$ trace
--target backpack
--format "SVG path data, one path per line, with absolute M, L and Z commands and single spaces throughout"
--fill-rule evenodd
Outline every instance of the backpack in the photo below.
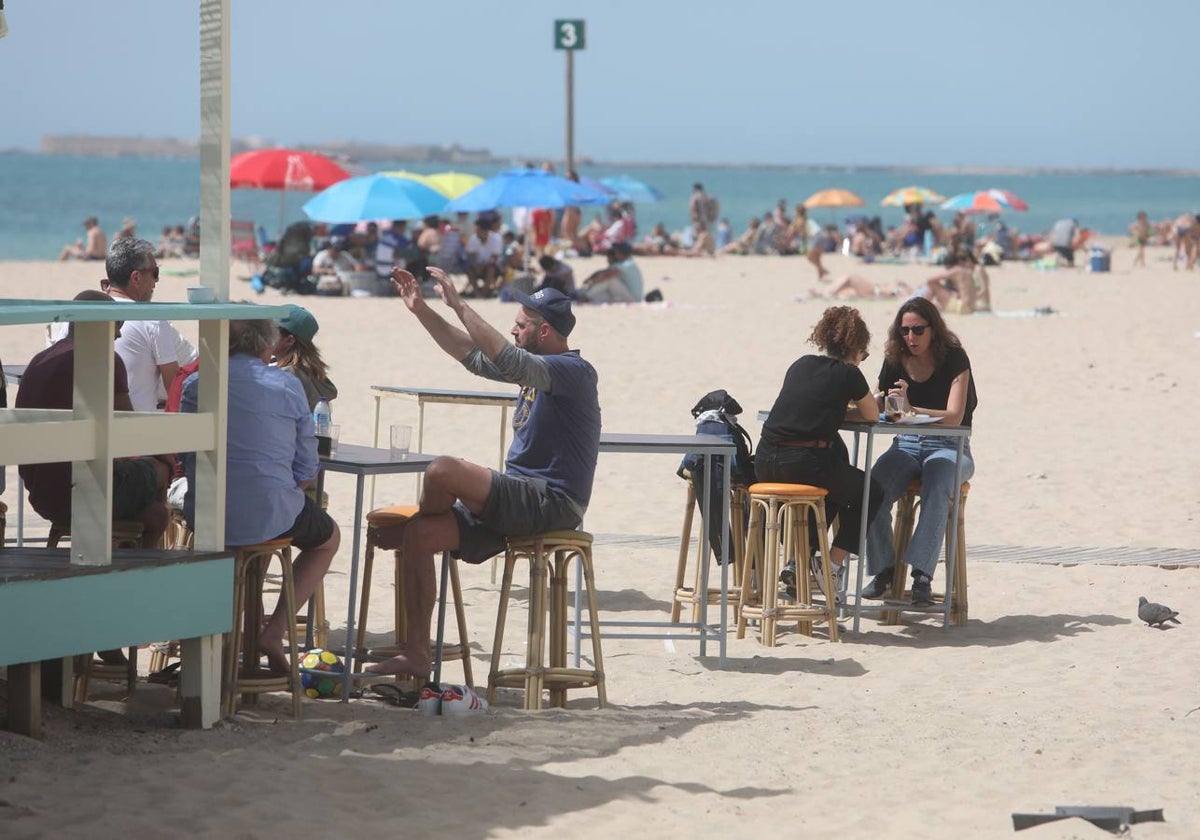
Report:
M 735 485 L 748 486 L 756 482 L 750 436 L 737 421 L 736 417 L 743 410 L 735 399 L 722 389 L 707 393 L 692 409 L 692 414 L 696 419 L 696 433 L 716 436 L 733 443 L 736 449 L 731 466 L 731 478 Z M 722 535 L 732 544 L 728 524 L 722 522 L 722 500 L 725 492 L 723 456 L 716 455 L 711 457 L 711 481 L 710 506 L 705 516 L 710 544 L 719 561 Z M 691 480 L 695 488 L 697 506 L 703 506 L 704 489 L 709 480 L 704 471 L 704 455 L 688 453 L 682 460 L 677 473 L 680 477 Z M 748 517 L 748 510 L 743 513 Z

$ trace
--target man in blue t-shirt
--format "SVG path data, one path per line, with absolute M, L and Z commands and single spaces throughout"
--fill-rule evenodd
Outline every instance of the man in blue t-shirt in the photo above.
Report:
M 513 420 L 514 435 L 503 473 L 452 457 L 437 457 L 426 469 L 419 514 L 405 525 L 375 529 L 372 540 L 381 548 L 404 548 L 407 625 L 407 651 L 370 668 L 377 673 L 427 675 L 430 670 L 430 625 L 435 599 L 434 553 L 448 549 L 466 562 L 479 563 L 505 549 L 505 538 L 579 526 L 589 502 L 598 453 L 600 422 L 596 370 L 566 343 L 576 321 L 568 296 L 548 287 L 533 294 L 513 293 L 521 306 L 511 332 L 513 344 L 467 305 L 442 269 L 429 268 L 444 301 L 463 326 L 452 325 L 425 303 L 415 277 L 401 268 L 392 271 L 392 283 L 406 305 L 442 349 L 480 377 L 522 385 Z

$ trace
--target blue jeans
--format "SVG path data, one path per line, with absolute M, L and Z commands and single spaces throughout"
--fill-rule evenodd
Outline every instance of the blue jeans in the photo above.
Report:
M 933 577 L 945 533 L 948 513 L 953 501 L 957 440 L 950 438 L 910 435 L 897 436 L 891 448 L 876 461 L 871 474 L 872 480 L 883 489 L 883 502 L 877 513 L 869 522 L 867 538 L 868 572 L 873 575 L 894 567 L 896 561 L 893 540 L 892 507 L 911 481 L 921 480 L 921 502 L 917 524 L 903 560 L 910 568 Z M 968 440 L 964 446 L 961 480 L 968 481 L 975 471 Z

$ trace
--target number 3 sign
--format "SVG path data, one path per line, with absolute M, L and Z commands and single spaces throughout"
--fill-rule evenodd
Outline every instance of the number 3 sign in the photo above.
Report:
M 554 49 L 559 50 L 582 50 L 585 46 L 585 22 L 581 19 L 568 19 L 566 20 L 555 20 L 554 25 Z

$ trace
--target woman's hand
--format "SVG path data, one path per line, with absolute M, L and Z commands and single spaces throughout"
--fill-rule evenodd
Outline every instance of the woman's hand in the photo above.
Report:
M 906 413 L 913 410 L 908 398 L 908 382 L 902 378 L 893 383 L 893 387 L 888 390 L 887 395 L 895 395 L 901 397 L 901 409 Z

